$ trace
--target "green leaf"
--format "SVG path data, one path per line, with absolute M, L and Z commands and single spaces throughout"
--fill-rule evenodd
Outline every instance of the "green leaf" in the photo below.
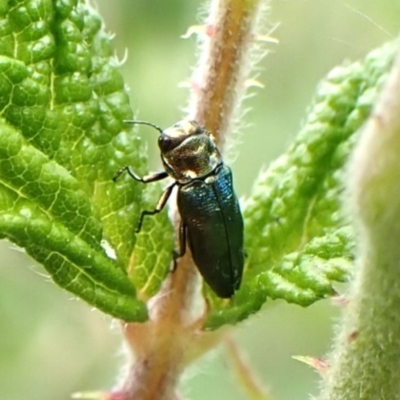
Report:
M 159 257 L 147 256 L 135 248 L 136 239 L 135 230 L 140 211 L 149 204 L 152 209 L 161 190 L 153 188 L 148 192 L 145 186 L 126 177 L 114 183 L 111 178 L 120 167 L 129 164 L 139 174 L 144 174 L 146 161 L 140 139 L 123 120 L 132 118 L 128 96 L 110 45 L 111 38 L 105 33 L 100 18 L 84 0 L 37 0 L 23 1 L 11 0 L 0 5 L 0 150 L 0 237 L 9 239 L 25 249 L 33 258 L 42 263 L 57 284 L 107 313 L 127 321 L 144 321 L 147 317 L 146 305 L 138 298 L 147 298 L 157 291 L 168 270 L 172 244 L 171 226 L 166 216 L 157 217 L 153 223 L 145 222 L 142 236 L 149 235 L 149 230 L 156 230 L 156 234 L 150 235 L 155 244 L 153 248 Z M 167 232 L 171 239 L 159 245 L 160 232 Z M 135 268 L 131 265 L 135 252 L 142 254 L 135 257 Z
M 334 68 L 319 85 L 304 126 L 286 153 L 277 160 L 265 171 L 261 172 L 254 186 L 251 197 L 244 202 L 245 234 L 245 249 L 248 254 L 242 287 L 231 302 L 222 301 L 207 291 L 207 296 L 212 308 L 205 326 L 212 330 L 224 324 L 238 322 L 258 310 L 268 298 L 279 298 L 304 306 L 311 304 L 319 299 L 335 294 L 332 282 L 345 280 L 351 272 L 354 249 L 354 238 L 345 210 L 341 210 L 341 200 L 344 195 L 344 174 L 347 160 L 356 138 L 358 130 L 367 117 L 392 62 L 394 53 L 393 43 L 371 52 L 362 63 L 347 64 Z
M 146 218 L 144 223 L 147 228 L 141 230 L 137 237 L 137 241 L 133 252 L 131 265 L 135 267 L 135 274 L 132 275 L 132 281 L 136 287 L 141 288 L 141 295 L 146 299 L 157 293 L 161 283 L 165 278 L 172 260 L 172 250 L 174 247 L 174 237 L 171 231 L 168 213 L 164 211 L 156 217 Z M 154 196 L 160 194 L 157 186 L 153 184 L 148 187 L 147 196 L 144 197 L 143 206 L 144 209 L 154 209 L 155 205 Z

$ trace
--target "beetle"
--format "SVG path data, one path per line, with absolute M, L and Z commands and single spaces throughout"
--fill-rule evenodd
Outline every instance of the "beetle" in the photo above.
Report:
M 128 165 L 118 170 L 113 179 L 115 182 L 123 172 L 127 172 L 134 180 L 147 184 L 170 177 L 174 180 L 163 192 L 154 210 L 145 210 L 141 213 L 136 231 L 140 232 L 145 216 L 158 214 L 165 206 L 175 186 L 177 187 L 177 205 L 180 216 L 179 237 L 179 251 L 174 251 L 174 262 L 185 254 L 188 243 L 194 262 L 205 281 L 220 298 L 231 298 L 240 287 L 244 263 L 243 236 L 243 220 L 238 200 L 233 189 L 231 169 L 224 164 L 211 133 L 195 121 L 183 120 L 164 130 L 153 124 L 145 121 L 129 121 L 125 123 L 149 125 L 159 132 L 158 143 L 164 170 L 140 178 Z

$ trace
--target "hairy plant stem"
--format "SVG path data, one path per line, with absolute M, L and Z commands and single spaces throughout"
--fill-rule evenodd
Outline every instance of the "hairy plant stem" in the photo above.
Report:
M 351 203 L 359 236 L 357 271 L 339 335 L 333 349 L 330 369 L 319 399 L 324 400 L 393 400 L 400 399 L 400 382 L 398 374 L 400 367 L 400 250 L 399 242 L 400 230 L 400 50 L 398 56 L 377 103 L 365 127 L 354 153 L 349 172 L 349 188 Z
M 177 399 L 176 386 L 180 375 L 187 363 L 213 346 L 220 340 L 222 332 L 201 332 L 203 317 L 193 314 L 194 304 L 198 295 L 198 274 L 188 251 L 179 261 L 175 272 L 170 274 L 159 293 L 148 303 L 150 320 L 143 324 L 125 324 L 123 331 L 132 356 L 121 382 L 115 390 L 115 398 L 126 400 L 166 400 Z M 248 65 L 246 58 L 254 36 L 253 30 L 257 19 L 260 0 L 213 0 L 210 5 L 211 11 L 207 24 L 209 35 L 205 38 L 199 65 L 195 73 L 192 90 L 192 98 L 189 108 L 189 117 L 197 120 L 215 134 L 217 140 L 221 145 L 234 110 L 243 92 L 242 88 Z
M 223 147 L 227 133 L 230 129 L 235 112 L 240 104 L 244 92 L 246 79 L 251 63 L 250 51 L 252 43 L 257 39 L 255 31 L 262 5 L 260 0 L 217 0 L 211 2 L 211 12 L 206 23 L 205 34 L 198 37 L 202 42 L 203 50 L 199 61 L 199 65 L 192 76 L 192 84 L 191 97 L 188 109 L 189 117 L 197 121 L 213 133 L 219 146 Z
M 175 399 L 175 386 L 184 366 L 186 354 L 190 350 L 190 346 L 196 341 L 195 335 L 200 327 L 195 325 L 189 312 L 193 305 L 196 281 L 196 272 L 192 265 L 191 257 L 188 252 L 179 263 L 178 269 L 170 275 L 160 292 L 149 306 L 150 310 L 150 320 L 144 324 L 126 324 L 123 329 L 128 346 L 132 352 L 131 362 L 127 370 L 120 390 L 125 394 L 124 400 L 138 399 L 142 400 Z

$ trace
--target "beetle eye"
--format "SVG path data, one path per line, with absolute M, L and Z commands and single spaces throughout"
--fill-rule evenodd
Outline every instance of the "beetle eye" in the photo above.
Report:
M 171 149 L 172 145 L 172 141 L 171 138 L 165 135 L 161 135 L 160 137 L 159 135 L 158 142 L 159 146 L 163 151 L 167 151 Z
M 173 149 L 179 145 L 184 139 L 185 138 L 173 138 L 167 135 L 163 134 L 159 136 L 158 140 L 158 144 L 162 152 L 166 152 Z

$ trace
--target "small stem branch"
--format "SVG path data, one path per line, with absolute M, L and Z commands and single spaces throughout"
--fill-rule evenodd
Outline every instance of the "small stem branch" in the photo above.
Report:
M 225 344 L 227 347 L 228 351 L 235 374 L 241 386 L 246 394 L 249 400 L 272 400 L 272 398 L 268 395 L 266 390 L 264 389 L 245 359 L 244 355 L 242 354 L 235 343 L 232 338 L 228 337 L 225 340 Z
M 349 172 L 351 179 L 349 183 L 350 197 L 356 219 L 359 236 L 359 252 L 356 275 L 350 298 L 343 320 L 342 327 L 332 354 L 331 367 L 319 400 L 394 400 L 400 398 L 400 382 L 398 374 L 400 367 L 400 250 L 399 242 L 400 232 L 400 52 L 355 151 Z

